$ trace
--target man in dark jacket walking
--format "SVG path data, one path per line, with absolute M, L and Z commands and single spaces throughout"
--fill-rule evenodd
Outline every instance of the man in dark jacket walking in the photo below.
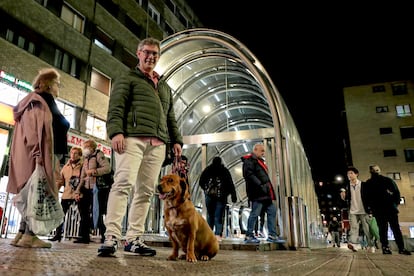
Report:
M 231 199 L 233 203 L 236 203 L 237 197 L 234 184 L 230 172 L 222 163 L 222 159 L 219 157 L 214 157 L 212 164 L 205 169 L 201 174 L 199 184 L 205 193 L 205 200 L 207 212 L 207 221 L 211 229 L 214 230 L 217 240 L 221 241 L 222 237 L 224 216 L 229 195 L 231 195 Z M 214 193 L 211 191 L 215 189 Z
M 381 172 L 379 165 L 371 165 L 369 168 L 371 174 L 371 178 L 367 180 L 366 184 L 367 186 L 367 201 L 369 208 L 372 212 L 377 222 L 379 230 L 380 240 L 382 247 L 383 254 L 393 254 L 389 247 L 388 236 L 388 223 L 395 237 L 395 241 L 399 249 L 399 254 L 411 255 L 411 252 L 405 249 L 402 234 L 399 223 L 398 214 L 399 213 L 398 206 L 400 202 L 400 192 L 397 185 L 391 178 L 383 176 L 379 173 Z
M 248 220 L 245 242 L 250 243 L 257 243 L 261 242 L 254 236 L 254 227 L 258 217 L 264 207 L 267 216 L 268 237 L 266 241 L 273 242 L 285 242 L 279 239 L 276 232 L 276 208 L 272 201 L 277 199 L 276 198 L 272 184 L 268 174 L 268 168 L 264 161 L 265 149 L 263 144 L 256 144 L 253 149 L 253 152 L 242 157 L 243 167 L 243 174 L 246 184 L 246 190 L 248 198 L 251 204 L 251 211 Z

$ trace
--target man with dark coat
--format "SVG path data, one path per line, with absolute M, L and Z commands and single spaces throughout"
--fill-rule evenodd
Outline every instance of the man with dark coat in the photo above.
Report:
M 389 247 L 388 236 L 388 223 L 394 235 L 395 241 L 399 249 L 399 254 L 411 255 L 411 252 L 405 249 L 402 233 L 400 229 L 398 214 L 399 213 L 398 206 L 400 202 L 400 192 L 395 182 L 390 178 L 380 174 L 381 171 L 379 165 L 371 165 L 369 168 L 371 174 L 371 178 L 367 180 L 366 184 L 367 186 L 367 203 L 377 221 L 383 254 L 393 254 Z
M 207 211 L 207 221 L 211 229 L 214 230 L 216 237 L 219 241 L 222 239 L 223 226 L 224 216 L 229 195 L 231 195 L 231 199 L 234 204 L 237 200 L 237 197 L 234 184 L 229 170 L 222 164 L 222 159 L 219 157 L 214 157 L 212 164 L 205 169 L 201 174 L 199 184 L 205 193 L 205 199 Z M 217 194 L 213 195 L 208 192 L 211 185 L 217 185 Z
M 241 159 L 243 163 L 243 174 L 246 184 L 246 190 L 249 201 L 251 204 L 251 211 L 248 220 L 245 242 L 250 243 L 257 243 L 261 242 L 254 236 L 254 227 L 258 217 L 264 207 L 267 217 L 268 236 L 267 241 L 279 243 L 284 241 L 280 240 L 276 232 L 276 208 L 272 201 L 277 199 L 268 173 L 268 168 L 264 161 L 265 149 L 263 144 L 256 144 L 253 149 L 253 152 L 242 157 Z

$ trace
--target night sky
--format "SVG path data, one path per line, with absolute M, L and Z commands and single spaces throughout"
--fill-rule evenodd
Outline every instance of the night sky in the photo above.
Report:
M 207 1 L 187 0 L 206 28 L 216 29 L 232 36 L 248 47 L 263 65 L 285 101 L 298 129 L 308 157 L 315 180 L 333 180 L 335 174 L 345 174 L 343 147 L 343 143 L 340 137 L 341 129 L 341 114 L 344 109 L 342 87 L 386 81 L 413 80 L 414 46 L 413 40 L 414 28 L 411 9 L 407 4 L 399 5 L 397 1 L 380 7 L 377 1 L 372 1 L 373 5 L 357 3 L 353 4 L 349 1 L 331 1 L 324 5 L 314 1 L 302 3 L 289 1 L 271 1 L 245 2 L 237 0 L 211 0 Z

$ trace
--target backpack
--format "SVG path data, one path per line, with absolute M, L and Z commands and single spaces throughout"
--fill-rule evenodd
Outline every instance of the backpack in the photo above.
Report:
M 111 187 L 114 182 L 114 172 L 112 168 L 111 171 L 109 173 L 99 176 L 96 177 L 96 184 L 98 189 L 102 189 L 111 188 Z
M 206 190 L 206 195 L 209 195 L 207 196 L 215 198 L 219 198 L 222 196 L 221 181 L 220 177 L 216 176 L 214 176 L 209 179 Z
M 114 172 L 112 168 L 111 167 L 111 171 L 109 173 L 99 176 L 96 177 L 96 185 L 98 189 L 102 189 L 111 188 L 111 187 L 114 182 Z M 101 151 L 98 149 L 95 154 L 91 155 L 89 158 L 89 159 L 93 157 L 97 158 L 97 154 Z M 99 164 L 98 161 L 97 164 Z

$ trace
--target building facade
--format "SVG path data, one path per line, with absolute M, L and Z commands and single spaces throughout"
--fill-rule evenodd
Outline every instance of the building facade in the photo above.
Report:
M 12 109 L 23 97 L 32 91 L 31 83 L 40 68 L 55 67 L 61 74 L 62 87 L 57 102 L 58 106 L 71 125 L 68 137 L 68 146 L 81 146 L 84 140 L 91 138 L 98 142 L 98 146 L 109 159 L 113 155 L 107 137 L 105 124 L 112 81 L 121 74 L 137 65 L 136 49 L 140 40 L 150 36 L 161 40 L 175 32 L 201 25 L 197 18 L 183 0 L 121 0 L 15 0 L 11 1 L 0 1 L 0 165 L 0 206 L 4 207 L 9 199 L 6 194 L 8 163 L 8 152 L 14 125 Z M 9 219 L 9 225 L 15 223 Z M 7 216 L 14 217 L 9 212 Z
M 352 164 L 360 170 L 360 180 L 366 180 L 370 177 L 369 170 L 369 164 L 378 164 L 381 168 L 382 174 L 391 177 L 397 184 L 401 193 L 401 203 L 399 207 L 400 215 L 400 224 L 404 235 L 413 238 L 414 234 L 414 118 L 412 111 L 414 104 L 414 83 L 410 81 L 397 81 L 349 87 L 343 89 L 349 137 L 349 147 L 352 158 Z

